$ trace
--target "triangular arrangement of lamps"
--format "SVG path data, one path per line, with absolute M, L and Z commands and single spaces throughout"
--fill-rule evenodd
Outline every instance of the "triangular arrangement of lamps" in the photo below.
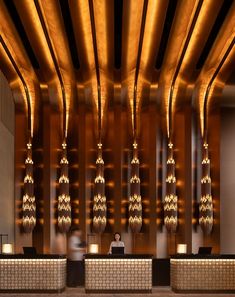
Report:
M 164 201 L 164 223 L 168 232 L 173 233 L 171 232 L 176 232 L 177 227 L 178 223 L 178 218 L 177 214 L 178 206 L 178 198 L 176 194 L 176 187 L 175 166 L 175 161 L 173 155 L 173 145 L 170 139 L 169 139 L 168 143 L 167 158 L 167 163 L 166 190 L 166 195 Z
M 172 134 L 172 101 L 174 85 L 175 80 L 173 79 L 172 85 L 170 89 L 169 103 L 168 114 L 168 130 L 167 128 L 168 136 L 168 141 L 166 169 L 166 194 L 164 200 L 164 223 L 168 233 L 175 233 L 177 229 L 178 223 L 178 198 L 176 194 L 176 184 L 175 167 L 175 163 L 173 151 Z
M 60 232 L 64 233 L 69 231 L 71 224 L 71 207 L 69 191 L 69 180 L 68 173 L 69 163 L 67 157 L 67 149 L 66 138 L 62 144 L 62 156 L 60 162 L 60 169 L 59 186 L 58 207 L 58 228 Z
M 34 192 L 34 188 L 33 169 L 32 150 L 32 146 L 31 137 L 29 137 L 29 140 L 27 144 L 27 155 L 25 161 L 25 168 L 24 187 L 24 191 L 22 207 L 22 222 L 23 228 L 25 233 L 29 233 L 32 232 L 36 224 L 36 206 Z
M 36 203 L 34 193 L 34 185 L 33 170 L 32 147 L 33 128 L 32 121 L 31 108 L 31 104 L 30 97 L 27 85 L 22 76 L 22 81 L 25 88 L 25 92 L 27 100 L 27 127 L 28 135 L 27 152 L 25 162 L 25 167 L 24 188 L 24 192 L 22 206 L 22 221 L 23 229 L 25 233 L 29 233 L 33 231 L 33 230 L 36 225 Z
M 173 115 L 172 106 L 172 102 L 174 86 L 179 69 L 176 71 L 171 85 L 169 97 L 169 103 L 167 119 L 168 119 L 167 124 L 167 132 L 168 136 L 167 141 L 168 148 L 167 149 L 166 175 L 166 194 L 164 198 L 164 206 L 163 204 L 164 212 L 164 224 L 168 233 L 174 233 L 177 231 L 178 221 L 178 198 L 176 194 L 176 184 L 175 167 L 175 163 L 173 151 L 172 134 L 173 134 L 172 119 Z
M 201 194 L 199 208 L 199 223 L 204 233 L 208 234 L 212 231 L 213 225 L 213 202 L 211 192 L 211 187 L 210 166 L 210 160 L 208 156 L 208 144 L 205 139 L 204 143 L 203 144 L 203 151 L 202 168 L 201 189 Z

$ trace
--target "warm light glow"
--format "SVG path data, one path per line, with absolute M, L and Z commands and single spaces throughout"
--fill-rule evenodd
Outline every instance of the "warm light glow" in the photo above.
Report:
M 106 205 L 102 205 L 98 204 L 100 205 L 94 204 L 93 210 L 94 212 L 101 211 L 105 211 L 105 213 L 107 209 Z M 96 202 L 97 204 L 97 201 Z
M 176 179 L 175 176 L 171 175 L 169 175 L 168 177 L 167 175 L 166 182 L 169 183 L 176 183 Z M 170 163 L 167 163 L 167 164 L 171 164 Z M 171 163 L 172 164 L 173 164 L 175 163 Z
M 72 98 L 73 87 L 72 85 L 75 78 L 74 75 L 73 66 L 70 53 L 66 32 L 64 28 L 64 24 L 62 19 L 58 13 L 57 14 L 58 8 L 56 1 L 51 1 L 47 3 L 43 1 L 39 1 L 40 6 L 42 11 L 47 28 L 48 33 L 54 50 L 62 79 L 62 84 L 60 84 L 60 99 L 64 98 L 63 97 L 62 92 L 63 87 L 65 92 L 65 97 L 62 101 L 62 109 L 65 114 L 65 125 L 63 133 L 65 137 L 67 137 L 69 118 L 70 109 Z M 63 104 L 63 100 L 65 100 L 65 107 Z
M 105 179 L 101 176 L 100 175 L 95 178 L 95 183 L 105 183 Z M 95 164 L 105 164 L 103 163 L 98 163 L 98 162 Z
M 138 216 L 134 216 L 133 218 L 132 215 L 129 219 L 129 224 L 132 225 L 142 225 L 142 217 Z
M 94 196 L 94 200 L 97 202 L 105 203 L 106 201 L 106 197 L 101 195 L 102 194 L 98 194 Z
M 60 164 L 68 164 L 68 160 L 64 157 L 63 157 L 60 162 Z
M 211 178 L 208 176 L 206 176 L 201 179 L 201 183 L 211 183 Z M 208 164 L 210 163 L 203 162 L 202 164 L 205 165 L 203 164 Z
M 102 233 L 105 229 L 106 223 L 106 214 L 107 210 L 105 193 L 105 189 L 104 168 L 104 162 L 102 156 L 102 144 L 98 142 L 97 146 L 98 150 L 98 154 L 96 162 L 96 175 L 94 183 L 95 183 L 94 195 L 93 206 L 93 223 L 94 231 L 98 233 Z
M 90 244 L 88 250 L 88 252 L 94 254 L 98 254 L 99 250 L 99 245 L 97 244 Z
M 13 245 L 11 244 L 6 243 L 8 244 L 3 244 L 2 247 L 2 253 L 5 254 L 13 254 Z
M 131 164 L 139 164 L 139 159 L 135 157 L 135 158 L 132 159 Z
M 164 201 L 164 223 L 166 227 L 168 232 L 175 232 L 178 224 L 177 211 L 178 213 L 178 198 L 176 194 L 176 187 L 175 166 L 175 162 L 173 156 L 173 145 L 170 141 L 168 144 L 168 151 L 167 168 L 166 189 L 166 195 Z
M 137 175 L 133 175 L 135 176 L 131 177 L 130 182 L 131 183 L 140 183 L 140 179 Z M 134 163 L 133 161 L 132 164 L 139 164 L 139 162 Z
M 34 196 L 32 197 L 27 194 L 26 193 L 23 197 L 23 201 L 22 210 L 24 211 L 28 210 L 29 211 L 36 211 L 35 198 Z
M 33 162 L 31 158 L 29 157 L 25 160 L 25 164 L 33 164 Z
M 67 146 L 65 142 L 63 142 L 62 145 L 62 155 L 60 163 L 61 173 L 61 175 L 59 179 L 59 191 L 60 193 L 58 197 L 58 227 L 61 232 L 68 232 L 70 228 L 71 224 L 71 208 L 69 192 L 69 186 L 68 169 L 69 163 L 67 159 Z
M 129 198 L 129 224 L 132 231 L 136 233 L 140 231 L 142 224 L 142 202 L 140 192 L 140 188 L 139 167 L 139 163 L 137 147 L 137 143 L 135 141 L 133 144 L 133 158 L 131 162 L 131 173 L 132 175 L 130 181 L 130 190 L 131 194 Z
M 177 244 L 177 254 L 186 254 L 187 252 L 187 244 Z
M 29 175 L 29 174 L 27 174 L 24 179 L 24 183 L 32 183 L 33 185 L 34 181 L 33 178 L 31 178 L 33 177 Z M 27 163 L 25 164 L 30 164 L 28 163 Z
M 213 95 L 215 88 L 219 89 L 223 88 L 227 78 L 227 75 L 222 75 L 218 74 L 215 78 L 211 85 L 207 99 L 206 97 L 206 91 L 211 80 L 217 68 L 221 62 L 224 57 L 226 52 L 231 44 L 234 38 L 235 19 L 234 16 L 235 10 L 235 6 L 231 5 L 229 16 L 226 18 L 220 31 L 220 38 L 217 38 L 212 49 L 210 53 L 209 59 L 207 59 L 204 66 L 201 71 L 196 83 L 198 89 L 197 92 L 198 109 L 200 114 L 200 120 L 201 134 L 203 138 L 205 135 L 205 130 L 208 128 L 203 126 L 206 120 L 204 116 L 208 118 L 208 112 L 211 102 L 213 99 Z M 224 62 L 220 73 L 223 73 L 223 69 L 226 69 L 226 66 L 234 62 L 234 50 L 231 51 Z M 207 114 L 205 114 L 205 107 L 207 110 Z
M 22 222 L 24 230 L 27 233 L 32 232 L 36 224 L 36 204 L 34 194 L 34 186 L 33 171 L 32 150 L 32 146 L 31 139 L 30 139 L 28 144 L 27 145 L 27 156 L 25 162 L 25 168 L 26 174 L 24 180 L 24 194 L 22 204 L 22 212 L 23 210 Z
M 212 231 L 213 223 L 213 201 L 211 193 L 211 188 L 210 167 L 210 161 L 208 155 L 208 144 L 204 141 L 203 150 L 202 172 L 201 185 L 201 195 L 199 209 L 199 223 L 204 233 L 208 234 Z
M 67 176 L 63 175 L 59 178 L 59 183 L 69 183 L 69 178 Z M 67 163 L 62 163 L 61 161 L 61 164 L 69 164 Z
M 96 164 L 104 164 L 104 162 L 102 158 L 100 157 L 98 157 L 96 161 Z
M 199 1 L 185 0 L 187 1 L 180 1 L 177 5 L 178 16 L 182 16 L 174 19 L 174 25 L 171 33 L 174 38 L 170 38 L 168 42 L 167 49 L 164 59 L 164 63 L 161 72 L 161 87 L 163 96 L 164 104 L 164 112 L 166 115 L 166 124 L 167 136 L 170 137 L 170 133 L 174 129 L 172 124 L 170 128 L 170 118 L 172 119 L 174 115 L 175 111 L 176 101 L 175 103 L 178 90 L 178 86 L 179 82 L 176 80 L 174 87 L 173 84 L 173 78 L 175 74 L 176 68 L 179 62 L 180 56 L 182 53 L 183 47 L 186 40 L 189 29 L 191 24 Z M 170 107 L 170 92 L 173 91 L 172 100 L 172 104 Z M 172 120 L 171 124 L 174 122 Z
M 100 225 L 106 225 L 106 217 L 97 216 L 99 217 L 95 216 L 94 215 L 93 222 L 93 223 L 95 226 Z
M 167 161 L 167 164 L 175 164 L 175 160 L 173 158 L 169 158 Z
M 19 37 L 16 32 L 15 27 L 9 16 L 4 3 L 0 3 L 0 17 L 1 21 L 0 26 L 1 36 L 13 59 L 16 65 L 20 66 L 18 70 L 23 78 L 23 81 L 18 74 L 20 83 L 21 95 L 23 96 L 25 103 L 25 110 L 29 119 L 30 125 L 28 128 L 30 133 L 30 137 L 33 137 L 34 129 L 35 105 L 37 89 L 36 85 L 37 79 L 33 68 L 30 62 L 21 42 L 19 42 Z M 10 86 L 19 92 L 19 86 L 14 85 L 15 81 L 11 77 Z M 26 91 L 28 95 L 28 99 L 27 100 Z M 6 53 L 4 49 L 4 56 Z

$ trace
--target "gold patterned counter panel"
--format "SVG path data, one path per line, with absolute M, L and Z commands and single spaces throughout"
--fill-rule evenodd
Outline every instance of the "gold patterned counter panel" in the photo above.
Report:
M 173 291 L 178 292 L 190 291 L 197 292 L 235 292 L 235 259 L 204 259 L 171 259 L 170 263 L 171 275 L 171 287 Z
M 121 258 L 115 259 L 110 259 L 85 259 L 85 286 L 86 292 L 130 292 L 134 291 L 143 292 L 151 292 L 152 288 L 152 259 L 130 259 L 126 258 L 122 259 Z
M 15 291 L 29 291 L 34 292 L 45 291 L 55 291 L 59 292 L 64 290 L 66 283 L 66 258 L 62 259 L 8 259 L 0 259 L 0 292 Z

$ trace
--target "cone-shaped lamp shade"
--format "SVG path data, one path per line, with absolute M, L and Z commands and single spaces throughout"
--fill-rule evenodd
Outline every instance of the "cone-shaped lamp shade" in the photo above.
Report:
M 33 230 L 36 224 L 36 207 L 34 193 L 34 187 L 33 170 L 32 149 L 32 145 L 30 140 L 27 146 L 27 157 L 25 161 L 25 166 L 26 174 L 24 180 L 24 193 L 22 206 L 22 210 L 23 214 L 22 221 L 24 232 L 29 233 Z
M 178 199 L 176 193 L 176 187 L 175 166 L 175 161 L 173 157 L 173 144 L 169 141 L 168 148 L 167 170 L 166 187 L 166 194 L 164 202 L 164 223 L 166 227 L 167 231 L 171 233 L 176 232 L 178 221 L 177 215 L 178 205 Z
M 67 159 L 67 146 L 65 142 L 62 145 L 62 157 L 60 163 L 61 170 L 61 174 L 59 180 L 59 187 L 58 208 L 58 228 L 60 232 L 65 233 L 69 231 L 71 224 L 71 208 L 69 192 L 69 186 L 68 169 L 69 163 Z
M 209 234 L 212 230 L 213 224 L 213 204 L 211 192 L 211 188 L 210 167 L 210 160 L 208 157 L 208 144 L 204 142 L 203 149 L 202 171 L 201 188 L 201 195 L 199 209 L 199 223 L 202 229 L 205 234 Z
M 134 141 L 133 148 L 133 158 L 131 162 L 131 171 L 130 188 L 129 209 L 129 225 L 132 231 L 132 232 L 136 233 L 140 232 L 142 225 L 142 204 L 140 192 L 140 188 L 139 167 L 139 163 L 137 147 L 137 143 L 135 142 Z
M 102 156 L 102 145 L 100 142 L 98 145 L 98 156 L 96 162 L 96 176 L 94 184 L 94 190 L 93 211 L 93 227 L 94 231 L 98 233 L 102 233 L 105 229 L 106 225 L 106 214 L 107 210 L 105 193 L 105 189 L 104 168 L 104 162 Z

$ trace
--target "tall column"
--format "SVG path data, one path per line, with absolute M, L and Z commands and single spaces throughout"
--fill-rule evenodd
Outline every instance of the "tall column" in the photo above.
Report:
M 22 246 L 28 246 L 32 245 L 32 233 L 24 233 L 22 226 L 22 209 L 23 187 L 23 183 L 25 172 L 25 166 L 24 166 L 26 155 L 27 133 L 27 118 L 24 112 L 16 110 L 15 117 L 15 253 L 23 253 Z
M 187 244 L 187 251 L 191 253 L 192 247 L 192 220 L 193 208 L 192 203 L 193 187 L 193 183 L 192 176 L 193 178 L 192 149 L 192 135 L 193 131 L 192 126 L 192 110 L 190 105 L 186 106 L 175 114 L 175 122 L 174 137 L 175 149 L 176 171 L 177 186 L 178 206 L 178 227 L 177 229 L 175 247 L 171 247 L 171 252 L 176 252 L 176 248 L 177 244 L 182 243 Z

